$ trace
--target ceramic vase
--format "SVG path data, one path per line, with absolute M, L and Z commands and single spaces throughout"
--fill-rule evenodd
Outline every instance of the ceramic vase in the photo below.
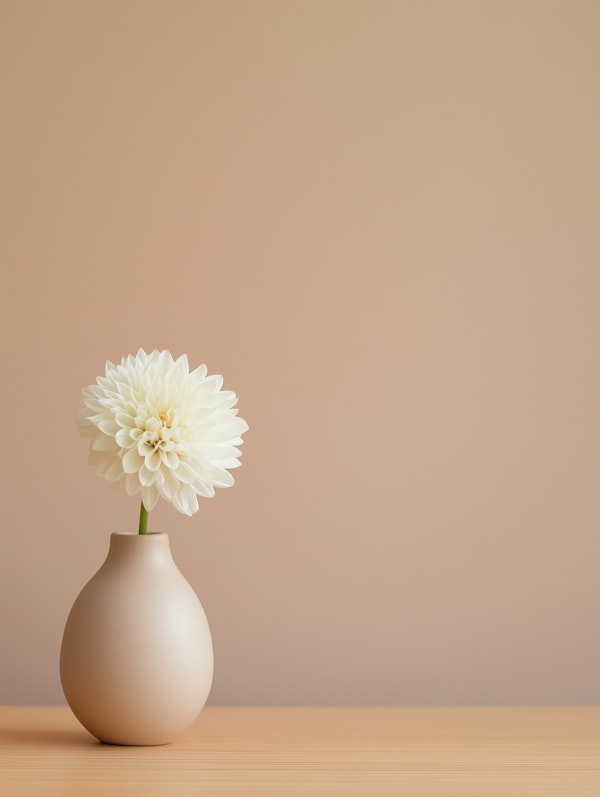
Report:
M 210 691 L 213 673 L 213 646 L 205 613 L 194 591 L 177 568 L 171 555 L 168 536 L 163 533 L 141 535 L 125 533 L 111 534 L 108 556 L 104 563 L 78 596 L 69 615 L 64 632 L 60 658 L 60 677 L 65 696 L 74 714 L 86 729 L 103 742 L 124 745 L 158 745 L 170 742 L 193 722 L 203 707 Z

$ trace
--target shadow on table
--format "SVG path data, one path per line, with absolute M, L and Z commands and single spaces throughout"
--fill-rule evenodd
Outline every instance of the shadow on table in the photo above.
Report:
M 19 728 L 15 729 L 0 729 L 0 747 L 6 750 L 13 746 L 22 748 L 23 746 L 40 747 L 85 747 L 102 746 L 98 740 L 83 730 L 71 730 L 28 728 Z

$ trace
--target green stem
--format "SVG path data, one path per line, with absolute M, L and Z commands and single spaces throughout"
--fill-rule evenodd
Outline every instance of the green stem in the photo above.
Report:
M 147 534 L 148 516 L 148 512 L 142 501 L 140 511 L 139 530 L 139 534 Z

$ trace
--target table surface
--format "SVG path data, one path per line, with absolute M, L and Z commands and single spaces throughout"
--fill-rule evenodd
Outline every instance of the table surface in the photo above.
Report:
M 143 795 L 150 797 L 276 795 L 283 797 L 302 795 L 409 795 L 413 797 L 504 797 L 600 795 L 600 707 L 472 708 L 205 708 L 193 726 L 172 744 L 158 747 L 119 747 L 99 743 L 82 728 L 67 707 L 28 707 L 0 706 L 0 794 L 9 797 L 81 797 Z

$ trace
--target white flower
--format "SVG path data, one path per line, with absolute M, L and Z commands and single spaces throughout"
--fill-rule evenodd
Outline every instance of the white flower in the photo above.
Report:
M 76 420 L 82 436 L 91 438 L 90 464 L 95 465 L 99 475 L 111 481 L 123 480 L 127 493 L 132 496 L 140 492 L 146 510 L 152 509 L 160 496 L 180 511 L 190 516 L 199 509 L 197 496 L 213 497 L 216 487 L 233 486 L 234 478 L 228 471 L 239 466 L 241 436 L 249 427 L 237 414 L 235 392 L 221 390 L 223 378 L 218 375 L 208 376 L 205 364 L 190 372 L 186 355 L 175 360 L 167 350 L 148 354 L 141 348 L 135 356 L 124 357 L 118 366 L 107 361 L 105 376 L 97 378 L 97 383 L 81 390 L 84 397 Z

